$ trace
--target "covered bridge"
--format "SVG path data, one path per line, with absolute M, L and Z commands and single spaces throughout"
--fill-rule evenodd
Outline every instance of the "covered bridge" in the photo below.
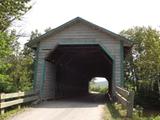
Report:
M 39 90 L 42 99 L 51 99 L 63 97 L 79 95 L 88 93 L 89 82 L 92 78 L 97 77 L 105 77 L 109 82 L 109 93 L 114 96 L 114 91 L 115 85 L 123 86 L 123 63 L 125 55 L 131 46 L 131 42 L 125 38 L 110 31 L 98 26 L 79 17 L 74 19 L 46 33 L 35 39 L 28 42 L 27 45 L 35 50 L 35 54 L 36 58 L 35 58 L 34 81 L 34 86 L 35 90 Z

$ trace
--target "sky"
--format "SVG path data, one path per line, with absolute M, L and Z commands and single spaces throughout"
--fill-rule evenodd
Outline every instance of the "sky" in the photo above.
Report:
M 102 77 L 95 77 L 94 80 L 95 78 L 94 82 L 101 82 L 106 81 L 107 83 L 107 79 Z
M 45 29 L 49 27 L 54 28 L 78 16 L 91 22 L 107 29 L 113 32 L 118 33 L 122 30 L 130 28 L 134 26 L 150 26 L 157 29 L 160 29 L 160 0 L 32 0 L 30 4 L 34 5 L 33 6 L 31 10 L 24 15 L 21 21 L 16 21 L 13 26 L 13 28 L 15 28 L 19 34 L 24 34 L 22 35 L 26 37 L 21 37 L 19 40 L 22 45 L 28 41 L 30 33 L 36 29 L 38 29 L 42 34 Z

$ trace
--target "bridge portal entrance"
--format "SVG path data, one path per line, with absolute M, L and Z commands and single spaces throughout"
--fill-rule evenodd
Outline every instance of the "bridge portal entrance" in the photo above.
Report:
M 54 82 L 55 84 L 55 97 L 62 97 L 75 96 L 83 94 L 88 94 L 89 90 L 89 83 L 91 79 L 95 76 L 98 76 L 107 78 L 109 82 L 109 91 L 111 94 L 112 90 L 112 86 L 113 66 L 113 62 L 112 58 L 108 55 L 106 51 L 105 51 L 98 45 L 58 45 L 55 50 L 54 50 L 47 56 L 46 60 L 52 64 L 56 65 L 55 66 L 56 71 L 55 76 L 56 74 L 56 78 Z M 55 70 L 51 69 L 49 69 L 54 71 L 55 71 Z

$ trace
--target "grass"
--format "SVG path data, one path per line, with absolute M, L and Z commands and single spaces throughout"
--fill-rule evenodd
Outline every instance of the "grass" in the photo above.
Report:
M 133 115 L 133 117 L 131 118 L 127 118 L 126 115 L 126 111 L 122 106 L 121 104 L 113 103 L 115 104 L 111 103 L 107 103 L 104 108 L 104 117 L 103 115 L 104 120 L 160 120 L 160 115 L 154 115 L 154 114 L 150 116 L 144 116 L 142 111 L 136 110 L 134 110 Z
M 6 111 L 3 115 L 0 115 L 0 120 L 7 120 L 8 118 L 13 116 L 17 114 L 18 113 L 23 112 L 25 109 L 25 107 L 19 109 L 17 108 L 11 109 Z
M 121 108 L 123 107 L 119 104 L 117 104 L 107 103 L 105 107 L 104 108 L 104 120 L 123 120 L 127 119 L 125 118 L 126 112 L 127 111 Z

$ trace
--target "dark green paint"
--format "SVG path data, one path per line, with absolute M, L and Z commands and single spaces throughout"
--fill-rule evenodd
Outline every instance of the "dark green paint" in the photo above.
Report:
M 121 40 L 120 45 L 120 60 L 121 58 L 120 63 L 121 67 L 120 65 L 121 71 L 120 69 L 121 73 L 121 86 L 125 85 L 124 84 L 124 51 L 123 42 Z
M 38 58 L 39 51 L 39 48 L 37 46 L 37 50 L 35 52 L 35 57 L 36 55 L 34 62 L 34 77 L 33 86 L 34 90 L 35 90 L 37 78 L 37 71 L 38 67 L 37 69 L 38 65 L 38 60 L 39 56 Z
M 41 86 L 40 91 L 41 97 L 43 95 L 44 89 L 45 76 L 46 74 L 45 75 L 46 71 L 46 62 L 47 61 L 43 60 L 42 65 L 42 78 L 40 86 Z

